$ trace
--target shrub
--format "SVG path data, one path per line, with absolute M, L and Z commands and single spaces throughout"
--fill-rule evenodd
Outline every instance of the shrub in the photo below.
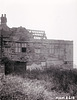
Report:
M 48 97 L 46 96 L 44 95 L 46 95 L 44 91 L 46 91 L 44 85 L 46 83 L 36 80 L 24 79 L 20 77 L 16 76 L 12 76 L 10 75 L 6 77 L 3 84 L 3 87 L 0 93 L 0 99 L 3 100 L 47 100 Z M 48 100 L 51 100 L 49 98 Z

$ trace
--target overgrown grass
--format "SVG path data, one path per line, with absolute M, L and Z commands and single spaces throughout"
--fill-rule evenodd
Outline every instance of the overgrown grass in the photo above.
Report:
M 24 77 L 28 78 L 32 80 L 34 79 L 41 80 L 45 80 L 43 81 L 51 83 L 51 87 L 50 88 L 51 92 L 53 90 L 60 92 L 70 93 L 70 95 L 77 95 L 77 70 L 75 69 L 65 69 L 59 68 L 52 67 L 48 68 L 44 68 L 46 69 L 43 71 L 37 70 L 39 69 L 35 70 L 29 71 L 30 70 L 26 71 L 27 72 L 20 75 L 23 77 L 24 79 Z
M 18 72 L 11 74 L 13 75 L 9 75 L 5 76 L 5 80 L 4 78 L 1 84 L 0 99 L 3 100 L 52 100 L 52 98 L 54 98 L 53 100 L 55 100 L 55 97 L 58 96 L 58 97 L 61 96 L 67 96 L 67 95 L 71 96 L 75 96 L 76 99 L 77 97 L 76 98 L 77 92 L 77 70 L 71 69 L 70 70 L 57 68 L 52 67 L 48 68 L 44 68 L 46 69 L 43 71 L 37 69 L 31 71 L 29 70 L 25 71 L 27 72 L 21 73 L 16 73 Z
M 55 97 L 59 94 L 54 91 L 53 93 L 52 90 L 50 93 L 46 88 L 46 82 L 45 81 L 41 81 L 36 79 L 35 80 L 31 80 L 27 78 L 23 79 L 23 78 L 17 76 L 13 76 L 9 75 L 10 76 L 6 76 L 5 80 L 3 80 L 2 90 L 0 92 L 0 100 L 53 100 L 51 99 L 53 96 L 54 100 L 55 100 Z

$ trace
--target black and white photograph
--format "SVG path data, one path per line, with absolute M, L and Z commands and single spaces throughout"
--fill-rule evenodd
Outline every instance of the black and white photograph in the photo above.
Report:
M 77 36 L 77 0 L 0 0 L 0 100 L 77 100 Z

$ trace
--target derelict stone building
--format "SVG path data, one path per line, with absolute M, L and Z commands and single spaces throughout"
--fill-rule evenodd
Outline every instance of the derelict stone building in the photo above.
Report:
M 64 64 L 73 65 L 73 41 L 56 40 L 48 39 L 47 38 L 45 32 L 46 31 L 35 30 L 27 29 L 23 27 L 17 27 L 9 28 L 7 25 L 7 21 L 6 14 L 2 14 L 1 18 L 0 31 L 0 38 L 1 36 L 0 41 L 1 39 L 0 46 L 0 52 L 1 58 L 4 57 L 6 57 L 12 61 L 14 61 L 16 66 L 17 62 L 18 63 L 25 65 L 26 63 L 26 66 L 32 66 L 30 65 L 34 64 L 43 66 L 60 65 Z

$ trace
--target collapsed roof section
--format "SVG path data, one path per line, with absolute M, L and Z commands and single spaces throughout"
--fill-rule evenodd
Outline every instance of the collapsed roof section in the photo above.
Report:
M 7 25 L 7 21 L 6 14 L 3 15 L 2 13 L 1 19 L 0 30 L 0 34 L 4 35 L 2 36 L 5 37 L 10 37 L 8 38 L 12 41 L 31 41 L 35 39 L 47 39 L 45 32 L 46 31 L 36 30 L 27 29 L 23 27 L 17 27 L 9 28 Z

